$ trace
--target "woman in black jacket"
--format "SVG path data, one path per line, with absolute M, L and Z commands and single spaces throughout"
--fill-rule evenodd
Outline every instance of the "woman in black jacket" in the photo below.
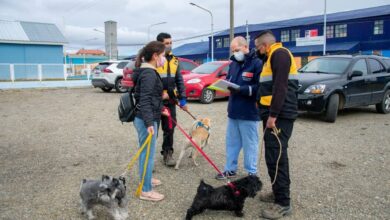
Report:
M 165 47 L 161 42 L 153 41 L 145 46 L 140 52 L 136 61 L 136 69 L 133 75 L 133 81 L 135 84 L 135 98 L 138 105 L 139 103 L 139 109 L 133 122 L 138 134 L 139 144 L 140 147 L 145 141 L 149 134 L 153 134 L 146 172 L 145 178 L 140 199 L 152 201 L 161 201 L 165 196 L 152 190 L 152 187 L 162 184 L 159 180 L 151 178 L 154 164 L 154 158 L 158 125 L 162 112 L 162 101 L 163 85 L 159 74 L 157 73 L 156 68 L 163 66 L 166 61 L 164 54 Z M 146 147 L 140 155 L 139 164 L 139 168 L 140 178 L 142 178 L 146 156 Z M 163 111 L 164 116 L 168 114 Z

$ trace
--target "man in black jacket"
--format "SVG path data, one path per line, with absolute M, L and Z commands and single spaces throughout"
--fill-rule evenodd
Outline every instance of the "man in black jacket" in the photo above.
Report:
M 255 44 L 259 55 L 265 62 L 260 77 L 260 86 L 258 92 L 258 104 L 260 109 L 260 113 L 263 123 L 263 127 L 266 131 L 264 136 L 265 150 L 265 158 L 269 175 L 271 179 L 273 192 L 267 195 L 260 195 L 260 200 L 274 202 L 274 206 L 262 211 L 262 217 L 270 219 L 277 219 L 290 214 L 292 210 L 290 202 L 290 188 L 289 163 L 287 151 L 288 143 L 292 133 L 294 122 L 298 114 L 297 109 L 297 97 L 296 93 L 298 88 L 297 69 L 294 58 L 289 50 L 283 47 L 281 43 L 277 43 L 275 37 L 271 31 L 264 31 L 255 38 Z M 281 143 L 280 147 L 278 140 L 271 132 L 276 133 Z M 281 155 L 279 162 L 278 161 L 279 155 Z
M 162 42 L 165 46 L 165 55 L 167 61 L 163 67 L 156 68 L 161 77 L 163 82 L 163 89 L 164 87 L 163 97 L 164 101 L 163 102 L 164 106 L 168 108 L 170 112 L 172 118 L 176 121 L 176 103 L 179 103 L 180 107 L 184 110 L 188 110 L 186 99 L 186 93 L 183 78 L 181 72 L 180 64 L 178 58 L 172 54 L 172 39 L 170 34 L 166 33 L 160 33 L 157 37 L 157 41 Z M 174 130 L 175 126 L 174 123 L 170 123 L 168 117 L 162 117 L 161 121 L 163 133 L 163 141 L 161 154 L 163 155 L 163 160 L 165 165 L 171 167 L 175 166 L 177 162 L 173 159 L 172 155 L 174 151 L 173 147 L 174 141 Z

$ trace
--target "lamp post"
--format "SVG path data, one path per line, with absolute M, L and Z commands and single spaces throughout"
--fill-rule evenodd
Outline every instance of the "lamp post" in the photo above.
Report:
M 168 22 L 161 22 L 153 24 L 152 24 L 148 26 L 148 43 L 150 40 L 150 31 L 151 27 L 159 25 L 165 24 Z
M 213 15 L 211 11 L 196 4 L 191 2 L 190 5 L 197 7 L 209 13 L 211 17 L 211 61 L 214 61 L 214 40 L 213 23 Z

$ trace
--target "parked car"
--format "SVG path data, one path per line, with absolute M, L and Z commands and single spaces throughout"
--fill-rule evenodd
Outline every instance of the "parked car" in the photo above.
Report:
M 110 92 L 114 87 L 116 91 L 117 92 L 122 93 L 127 91 L 127 88 L 122 87 L 123 70 L 126 65 L 130 62 L 129 60 L 126 60 L 122 61 L 110 61 L 100 62 L 92 71 L 92 85 L 96 88 L 100 88 L 105 92 Z
M 324 120 L 328 122 L 335 122 L 339 110 L 346 108 L 361 106 L 375 105 L 378 112 L 386 114 L 390 112 L 390 59 L 372 55 L 346 56 L 325 56 L 313 60 L 299 70 L 299 79 L 300 87 L 298 91 L 298 103 L 300 109 L 324 114 Z
M 220 79 L 226 79 L 227 74 L 229 69 L 229 65 L 230 61 L 216 61 L 214 62 L 209 62 L 201 65 L 194 69 L 188 74 L 183 76 L 186 88 L 186 94 L 188 98 L 195 99 L 199 99 L 201 103 L 208 104 L 212 103 L 215 98 L 222 98 L 227 97 L 231 94 L 223 92 L 211 90 L 206 88 L 215 82 Z
M 134 60 L 130 60 L 123 70 L 123 75 L 122 86 L 127 89 L 131 87 L 133 87 L 132 74 L 135 66 L 135 62 Z M 181 70 L 181 74 L 183 75 L 187 74 L 196 67 L 199 66 L 199 65 L 191 60 L 179 57 L 178 59 L 180 63 L 182 69 Z

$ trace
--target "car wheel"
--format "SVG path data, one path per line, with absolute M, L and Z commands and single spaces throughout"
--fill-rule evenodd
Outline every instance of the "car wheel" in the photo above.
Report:
M 215 95 L 214 91 L 206 88 L 202 90 L 202 93 L 200 98 L 200 102 L 204 104 L 208 104 L 212 103 L 215 97 Z
M 123 93 L 127 91 L 127 88 L 123 87 L 122 84 L 122 79 L 124 78 L 118 78 L 115 83 L 115 88 L 116 92 L 121 93 Z
M 390 90 L 387 90 L 385 93 L 383 98 L 381 102 L 377 104 L 376 105 L 376 110 L 380 113 L 386 114 L 390 113 Z
M 101 90 L 105 92 L 109 92 L 114 88 L 109 87 L 104 87 L 100 89 L 103 89 Z
M 339 105 L 339 96 L 338 94 L 334 94 L 330 96 L 327 107 L 325 114 L 324 119 L 326 122 L 332 122 L 332 123 L 336 121 L 337 113 L 338 115 Z

